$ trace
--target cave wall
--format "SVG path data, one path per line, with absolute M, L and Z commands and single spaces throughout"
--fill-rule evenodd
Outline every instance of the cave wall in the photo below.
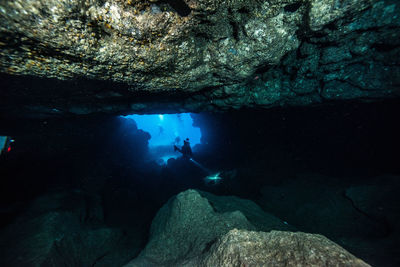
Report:
M 372 0 L 342 1 L 325 0 L 245 1 L 240 0 L 224 1 L 197 0 L 189 1 L 50 1 L 37 0 L 33 1 L 5 1 L 0 4 L 0 81 L 2 85 L 0 116 L 70 116 L 97 113 L 145 113 L 199 111 L 223 111 L 244 108 L 268 108 L 276 106 L 303 106 L 340 100 L 356 99 L 362 101 L 398 97 L 400 80 L 399 54 L 399 4 L 393 0 Z

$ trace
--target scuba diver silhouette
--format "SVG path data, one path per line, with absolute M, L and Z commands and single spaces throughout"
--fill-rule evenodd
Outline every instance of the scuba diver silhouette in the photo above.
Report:
M 182 153 L 182 157 L 185 159 L 191 159 L 193 155 L 190 144 L 189 139 L 190 138 L 186 138 L 184 141 L 184 146 L 183 144 L 182 148 L 178 148 L 175 144 L 174 146 L 174 150 L 179 152 Z
M 190 161 L 202 170 L 207 176 L 205 179 L 212 181 L 216 184 L 220 182 L 218 181 L 222 179 L 219 176 L 220 173 L 216 173 L 212 174 L 212 172 L 201 164 L 195 160 L 193 159 L 193 155 L 189 140 L 189 138 L 184 139 L 184 144 L 181 149 L 175 145 L 174 146 L 174 150 L 179 152 L 182 153 L 182 158 L 185 160 Z M 178 136 L 175 140 L 176 142 L 179 141 Z

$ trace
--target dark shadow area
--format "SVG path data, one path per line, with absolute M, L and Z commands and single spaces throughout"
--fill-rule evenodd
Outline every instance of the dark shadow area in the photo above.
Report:
M 397 156 L 400 150 L 400 130 L 397 126 L 400 107 L 398 100 L 372 103 L 343 103 L 315 107 L 232 112 L 223 114 L 194 114 L 194 125 L 200 127 L 202 132 L 202 144 L 197 146 L 192 160 L 181 158 L 169 160 L 167 165 L 161 166 L 147 159 L 149 134 L 137 128 L 135 121 L 112 117 L 83 117 L 79 119 L 3 120 L 0 126 L 0 134 L 15 138 L 10 152 L 2 154 L 0 160 L 0 212 L 1 218 L 0 245 L 2 266 L 29 266 L 40 263 L 50 266 L 68 265 L 72 259 L 83 267 L 99 263 L 103 266 L 121 266 L 138 255 L 147 242 L 150 225 L 157 211 L 174 195 L 187 189 L 192 188 L 219 195 L 233 195 L 252 200 L 266 211 L 281 219 L 289 226 L 304 232 L 321 233 L 369 263 L 378 266 L 397 266 L 399 262 L 400 167 Z M 93 243 L 98 244 L 96 255 L 86 249 Z M 207 175 L 221 179 L 206 180 Z M 72 249 L 79 242 L 79 247 Z
M 295 12 L 301 7 L 302 3 L 303 2 L 298 2 L 291 4 L 287 5 L 284 7 L 284 11 L 287 12 L 291 13 Z
M 190 15 L 191 11 L 190 7 L 182 0 L 162 0 L 161 3 L 166 3 L 172 7 L 180 16 L 185 17 Z
M 190 93 L 179 92 L 173 95 L 169 92 L 153 94 L 149 93 L 138 92 L 135 88 L 122 83 L 94 80 L 75 76 L 74 80 L 60 80 L 53 78 L 42 78 L 34 76 L 24 75 L 19 76 L 0 73 L 0 83 L 3 87 L 0 91 L 0 119 L 15 118 L 30 118 L 37 119 L 53 117 L 67 117 L 84 116 L 96 110 L 104 110 L 103 107 L 109 107 L 110 97 L 115 100 L 115 111 L 109 110 L 107 111 L 114 113 L 119 110 L 125 111 L 132 102 L 139 103 L 151 103 L 153 113 L 162 112 L 174 113 L 174 110 L 165 110 L 166 103 L 181 101 L 188 97 Z M 79 89 L 83 87 L 85 92 Z M 57 88 L 57 94 L 54 89 Z

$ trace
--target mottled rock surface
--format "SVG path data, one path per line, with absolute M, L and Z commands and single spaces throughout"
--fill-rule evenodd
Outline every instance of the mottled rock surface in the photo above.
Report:
M 355 237 L 359 238 L 364 236 L 379 237 L 385 236 L 387 233 L 386 225 L 378 221 L 372 219 L 354 208 L 351 202 L 344 194 L 345 188 L 333 179 L 329 177 L 314 175 L 307 177 L 304 174 L 301 179 L 288 181 L 278 186 L 267 186 L 261 189 L 262 196 L 259 202 L 264 209 L 272 212 L 283 218 L 292 224 L 307 232 L 320 233 L 330 238 L 337 237 Z
M 233 228 L 252 230 L 256 230 L 258 225 L 269 220 L 262 228 L 266 230 L 279 229 L 291 229 L 277 218 L 269 214 L 262 212 L 260 216 L 264 213 L 264 218 L 247 217 L 245 206 L 249 204 L 250 208 L 257 205 L 249 201 L 237 199 L 236 204 L 233 201 L 230 206 L 221 204 L 227 200 L 223 198 L 215 205 L 223 210 L 217 211 L 212 203 L 218 202 L 217 197 L 207 193 L 205 198 L 196 190 L 187 190 L 170 199 L 160 210 L 153 221 L 150 232 L 150 239 L 146 247 L 137 258 L 126 266 L 182 266 L 183 262 L 199 256 L 213 244 L 217 238 L 223 235 Z M 212 196 L 213 200 L 210 203 L 206 196 Z
M 275 231 L 273 229 L 290 229 L 284 223 L 278 224 L 279 219 L 262 211 L 258 217 L 254 217 L 253 211 L 260 208 L 250 201 L 225 197 L 214 196 L 208 193 L 187 190 L 170 199 L 157 214 L 152 224 L 149 243 L 137 258 L 125 266 L 233 266 L 370 266 L 361 260 L 356 258 L 338 245 L 322 236 L 311 234 Z M 247 230 L 255 230 L 261 228 L 269 232 L 253 232 Z M 263 213 L 265 218 L 260 218 Z
M 69 0 L 58 1 L 48 0 L 18 0 L 0 2 L 0 66 L 2 89 L 0 93 L 1 115 L 16 115 L 22 112 L 46 116 L 62 116 L 103 112 L 110 113 L 137 112 L 226 110 L 244 107 L 263 108 L 280 105 L 307 105 L 331 100 L 356 99 L 372 99 L 399 96 L 400 76 L 399 49 L 400 5 L 394 0 L 300 0 L 271 0 L 267 1 L 249 0 L 171 0 L 167 1 L 147 0 L 87 0 L 83 1 Z
M 317 174 L 299 176 L 295 179 L 288 180 L 276 186 L 266 186 L 261 191 L 262 196 L 257 203 L 265 210 L 271 212 L 280 218 L 284 219 L 302 231 L 321 234 L 327 237 L 374 266 L 397 266 L 400 262 L 399 251 L 400 233 L 398 224 L 400 209 L 397 198 L 400 192 L 398 184 L 399 176 L 386 176 L 354 178 L 347 178 L 348 182 L 344 182 L 342 178 L 329 177 Z
M 285 14 L 282 7 L 296 1 L 277 1 L 261 3 L 254 0 L 247 1 L 239 0 L 221 1 L 199 0 L 193 1 L 123 1 L 119 0 L 101 1 L 58 1 L 38 0 L 36 1 L 9 1 L 2 4 L 1 15 L 2 35 L 4 49 L 2 70 L 9 73 L 22 74 L 33 74 L 38 76 L 66 79 L 81 77 L 115 81 L 132 85 L 132 90 L 165 91 L 175 90 L 182 91 L 196 91 L 208 86 L 231 84 L 249 76 L 261 64 L 276 64 L 285 53 L 298 47 L 299 41 L 295 33 L 301 21 L 302 13 L 296 12 Z M 189 10 L 189 14 L 180 14 L 180 9 L 174 8 L 173 2 L 180 3 Z M 300 9 L 305 10 L 305 4 Z M 11 36 L 18 38 L 11 40 Z
M 121 229 L 107 227 L 104 223 L 103 212 L 99 198 L 93 195 L 77 192 L 64 192 L 45 195 L 37 199 L 11 224 L 0 231 L 0 266 L 108 266 L 121 266 L 137 254 L 137 244 Z
M 338 245 L 323 236 L 314 234 L 308 234 L 300 232 L 294 233 L 290 232 L 272 231 L 268 233 L 262 232 L 256 232 L 234 229 L 229 232 L 218 240 L 202 258 L 194 265 L 186 265 L 190 266 L 283 266 L 341 266 L 364 267 L 371 266 L 351 254 Z

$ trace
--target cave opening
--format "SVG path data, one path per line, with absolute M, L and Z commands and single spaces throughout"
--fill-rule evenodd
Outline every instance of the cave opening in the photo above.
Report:
M 201 144 L 201 128 L 193 126 L 193 119 L 191 113 L 178 113 L 176 114 L 161 114 L 139 115 L 133 115 L 123 116 L 127 121 L 132 120 L 136 123 L 138 129 L 149 133 L 150 137 L 148 142 L 149 148 L 149 158 L 160 164 L 166 164 L 169 158 L 173 158 L 175 159 L 182 155 L 178 150 L 184 143 L 184 141 L 189 143 L 195 153 L 197 145 Z

